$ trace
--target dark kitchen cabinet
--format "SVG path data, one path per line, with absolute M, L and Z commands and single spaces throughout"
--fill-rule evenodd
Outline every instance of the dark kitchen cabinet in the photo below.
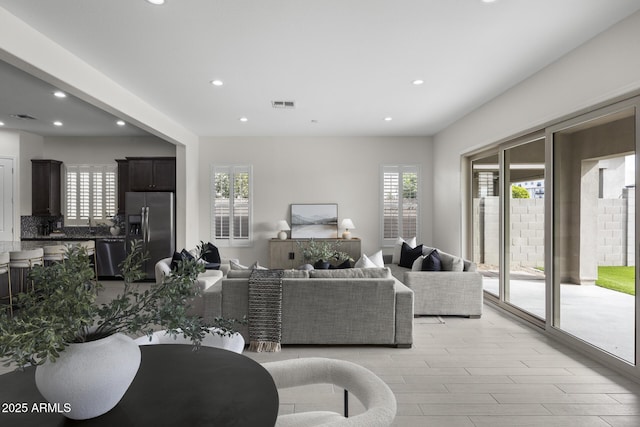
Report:
M 130 191 L 129 182 L 129 169 L 128 160 L 124 159 L 116 159 L 117 167 L 118 189 L 117 188 L 118 204 L 118 215 L 124 215 L 125 211 L 125 195 L 127 191 Z
M 129 191 L 164 191 L 175 192 L 176 186 L 176 161 L 175 157 L 138 158 L 128 157 Z
M 61 216 L 61 168 L 62 162 L 56 160 L 32 159 L 32 216 Z

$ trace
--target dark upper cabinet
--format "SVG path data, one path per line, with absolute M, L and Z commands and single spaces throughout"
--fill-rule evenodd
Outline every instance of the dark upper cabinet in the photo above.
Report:
M 129 191 L 168 191 L 175 192 L 176 186 L 176 161 L 175 157 L 138 158 L 128 157 L 128 173 Z
M 61 216 L 61 168 L 62 162 L 55 160 L 32 159 L 32 215 L 37 216 Z
M 124 215 L 125 211 L 125 195 L 127 191 L 130 191 L 129 182 L 129 171 L 128 160 L 124 159 L 116 159 L 117 167 L 118 189 L 117 188 L 118 204 L 118 215 Z

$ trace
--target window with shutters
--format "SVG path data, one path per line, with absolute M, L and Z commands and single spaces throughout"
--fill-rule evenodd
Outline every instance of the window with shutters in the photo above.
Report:
M 219 246 L 247 246 L 251 244 L 252 232 L 252 167 L 245 165 L 214 165 L 212 169 L 212 180 L 211 184 L 212 192 L 212 238 Z
M 111 165 L 66 165 L 65 180 L 65 206 L 64 210 L 65 220 L 65 226 L 88 226 L 106 222 L 117 213 L 117 164 Z
M 419 235 L 420 204 L 419 199 L 419 165 L 382 165 L 381 170 L 381 226 L 382 246 L 392 246 L 398 237 L 410 238 Z

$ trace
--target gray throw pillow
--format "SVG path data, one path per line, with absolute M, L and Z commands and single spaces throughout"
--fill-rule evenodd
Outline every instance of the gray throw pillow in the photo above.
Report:
M 439 251 L 441 262 L 442 270 L 447 271 L 462 272 L 464 269 L 464 262 L 462 258 L 443 252 Z

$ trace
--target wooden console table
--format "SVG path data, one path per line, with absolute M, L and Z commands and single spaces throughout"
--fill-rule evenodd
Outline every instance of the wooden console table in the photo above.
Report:
M 269 244 L 270 262 L 269 267 L 273 269 L 294 269 L 305 263 L 304 262 L 298 242 L 307 242 L 311 239 L 289 239 L 285 240 L 275 239 L 270 239 Z M 353 238 L 355 239 L 313 239 L 319 242 L 338 242 L 338 250 L 347 253 L 355 262 L 361 257 L 361 239 Z

